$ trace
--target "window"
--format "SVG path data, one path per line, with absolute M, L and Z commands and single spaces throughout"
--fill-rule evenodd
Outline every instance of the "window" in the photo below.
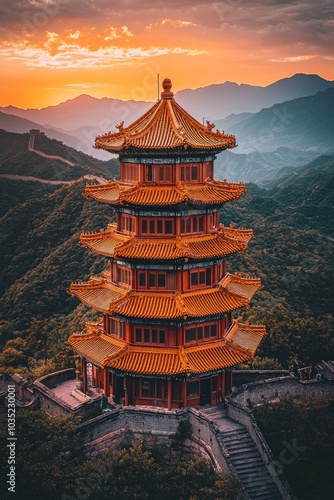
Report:
M 197 342 L 201 342 L 205 339 L 213 337 L 217 337 L 217 323 L 210 323 L 205 325 L 197 326 L 192 326 L 185 328 L 185 343 Z
M 173 289 L 174 283 L 174 276 L 172 272 L 160 271 L 139 271 L 137 276 L 138 282 L 138 288 L 159 289 L 166 289 L 168 285 L 168 289 Z
M 155 288 L 156 286 L 156 273 L 149 273 L 149 287 L 151 288 Z
M 199 170 L 198 165 L 191 165 L 193 166 L 187 165 L 189 166 L 181 166 L 180 171 L 180 180 L 184 182 L 191 182 L 198 181 L 199 175 Z
M 146 289 L 146 272 L 139 272 L 139 287 L 145 287 Z
M 122 214 L 121 219 L 121 229 L 126 232 L 135 232 L 135 217 L 126 214 Z
M 199 382 L 195 381 L 193 382 L 188 382 L 187 385 L 187 395 L 188 397 L 197 396 L 199 395 Z
M 145 397 L 157 399 L 161 399 L 162 393 L 162 389 L 165 381 L 148 378 L 138 379 L 137 377 L 135 385 L 135 395 L 138 397 Z M 141 385 L 140 383 L 141 380 Z
M 172 234 L 173 232 L 173 221 L 171 220 L 166 219 L 165 222 L 165 234 Z
M 170 218 L 163 219 L 161 218 L 152 218 L 146 219 L 146 218 L 141 220 L 141 230 L 142 234 L 148 234 L 153 235 L 157 234 L 161 235 L 163 234 L 170 235 L 174 235 L 174 219 Z
M 211 268 L 207 268 L 209 269 L 197 269 L 190 272 L 190 283 L 191 287 L 195 286 L 199 286 L 203 287 L 211 284 Z
M 148 327 L 142 326 L 144 327 L 135 327 L 135 339 L 136 343 L 157 344 L 166 344 L 166 333 L 165 329 L 159 328 L 154 328 Z
M 181 218 L 180 223 L 180 230 L 181 234 L 190 233 L 203 232 L 204 228 L 204 217 L 202 216 L 188 216 L 190 217 Z
M 146 168 L 146 181 L 148 182 L 152 182 L 153 180 L 153 172 L 152 165 L 147 165 Z
M 127 181 L 131 181 L 138 180 L 138 166 L 139 165 L 135 164 L 122 163 L 121 166 L 121 176 L 122 180 Z
M 165 288 L 166 284 L 166 277 L 164 273 L 158 273 L 158 287 L 161 288 Z
M 113 318 L 109 318 L 109 329 L 108 333 L 114 335 L 118 336 L 118 337 L 123 339 L 124 337 L 124 323 L 120 321 Z
M 131 270 L 123 268 L 124 267 L 117 266 L 116 273 L 116 281 L 119 283 L 130 285 L 131 283 Z

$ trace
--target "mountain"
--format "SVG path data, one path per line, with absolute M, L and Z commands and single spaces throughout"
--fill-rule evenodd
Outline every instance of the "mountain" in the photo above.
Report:
M 293 171 L 296 167 L 304 165 L 317 157 L 318 153 L 311 151 L 303 151 L 286 147 L 278 147 L 275 151 L 267 152 L 256 151 L 246 154 L 241 153 L 237 154 L 228 150 L 222 154 L 217 156 L 215 168 L 215 176 L 219 179 L 227 179 L 231 182 L 238 182 L 241 178 L 245 182 L 252 182 L 257 184 L 262 187 L 267 186 L 275 175 L 283 169 L 287 171 Z
M 281 146 L 308 151 L 312 150 L 320 154 L 334 151 L 334 116 L 333 112 L 334 106 L 334 87 L 323 92 L 319 92 L 314 96 L 304 97 L 281 103 L 253 114 L 240 116 L 240 121 L 236 116 L 215 122 L 217 127 L 224 130 L 227 123 L 229 132 L 237 137 L 237 141 L 240 145 L 236 151 L 245 153 L 255 151 L 272 151 Z
M 270 189 L 269 194 L 277 201 L 290 206 L 292 211 L 297 211 L 300 215 L 299 225 L 303 225 L 307 227 L 312 227 L 325 233 L 332 237 L 333 229 L 334 185 L 334 154 L 330 155 L 323 155 L 306 165 L 292 169 L 283 169 L 279 171 L 269 184 Z
M 50 139 L 42 133 L 38 134 L 35 139 L 34 150 L 28 150 L 29 138 L 30 134 L 17 134 L 0 130 L 0 143 L 3 145 L 0 153 L 0 174 L 4 175 L 31 176 L 47 180 L 56 180 L 69 181 L 78 179 L 85 175 L 89 175 L 102 176 L 111 179 L 118 174 L 119 168 L 118 160 L 114 159 L 107 161 L 102 161 L 75 150 L 54 139 Z
M 105 97 L 100 99 L 86 95 L 82 95 L 57 105 L 40 109 L 29 109 L 25 110 L 11 106 L 0 108 L 4 113 L 19 116 L 36 122 L 44 126 L 48 126 L 65 131 L 72 131 L 85 127 L 96 129 L 99 134 L 104 133 L 123 120 L 129 124 L 146 111 L 153 103 L 142 101 L 122 101 L 118 99 L 109 98 Z
M 5 113 L 0 111 L 0 128 L 9 132 L 21 133 L 26 133 L 33 129 L 38 129 L 52 139 L 55 139 L 63 142 L 69 146 L 77 148 L 79 141 L 77 137 L 66 134 L 59 131 L 51 128 L 47 128 L 37 123 L 27 119 L 19 116 L 14 115 Z
M 285 78 L 265 87 L 254 86 L 230 82 L 226 82 L 222 84 L 217 84 L 193 90 L 188 89 L 180 91 L 176 94 L 176 98 L 179 104 L 196 117 L 201 123 L 204 118 L 211 121 L 224 118 L 231 114 L 237 114 L 247 112 L 253 113 L 272 106 L 275 104 L 305 96 L 314 95 L 321 91 L 334 87 L 334 81 L 328 81 L 316 75 L 296 74 L 289 78 Z M 226 128 L 229 133 L 231 131 Z
M 201 122 L 205 118 L 211 120 L 222 119 L 233 113 L 256 112 L 265 107 L 270 107 L 278 103 L 305 96 L 312 95 L 334 86 L 334 82 L 326 80 L 316 75 L 297 74 L 289 78 L 285 78 L 265 87 L 256 86 L 226 82 L 192 90 L 182 90 L 176 93 L 176 101 Z M 0 108 L 2 112 L 31 120 L 44 126 L 48 126 L 63 132 L 81 130 L 81 137 L 89 138 L 115 128 L 116 124 L 124 120 L 128 125 L 146 111 L 154 103 L 143 101 L 124 101 L 107 97 L 98 99 L 85 94 L 55 106 L 51 106 L 41 109 L 22 109 L 10 106 Z M 94 128 L 94 133 L 89 132 Z

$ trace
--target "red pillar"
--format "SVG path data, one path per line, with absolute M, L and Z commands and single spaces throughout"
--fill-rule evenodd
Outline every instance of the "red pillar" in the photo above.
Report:
M 184 409 L 187 405 L 187 384 L 188 383 L 184 382 L 182 384 L 182 395 L 183 403 L 183 407 Z
M 130 323 L 125 323 L 125 341 L 129 343 L 131 343 L 131 327 Z
M 124 376 L 124 405 L 127 406 L 128 406 L 128 399 L 127 382 L 127 376 Z
M 82 370 L 83 388 L 82 387 L 84 395 L 86 393 L 88 388 L 87 387 L 87 364 L 85 359 L 82 359 Z
M 109 397 L 110 393 L 109 386 L 109 375 L 108 371 L 106 367 L 104 367 L 104 393 L 106 397 Z

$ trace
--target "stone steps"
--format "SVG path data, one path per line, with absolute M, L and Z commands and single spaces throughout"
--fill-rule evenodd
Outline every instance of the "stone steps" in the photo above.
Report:
M 282 497 L 277 487 L 269 473 L 258 450 L 247 429 L 240 424 L 227 417 L 225 409 L 220 407 L 212 407 L 199 410 L 208 418 L 217 424 L 219 431 L 217 438 L 220 443 L 227 451 L 230 457 L 230 461 L 234 468 L 243 487 L 245 492 L 250 500 L 282 500 Z
M 244 427 L 240 429 L 220 432 L 219 439 L 229 453 L 232 464 L 246 492 L 251 500 L 281 500 L 282 498 L 277 488 L 265 466 L 262 458 L 256 446 L 248 432 Z

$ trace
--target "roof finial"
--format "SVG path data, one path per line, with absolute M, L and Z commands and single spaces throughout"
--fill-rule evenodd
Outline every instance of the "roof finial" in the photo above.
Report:
M 174 97 L 173 91 L 172 93 L 171 91 L 172 83 L 170 79 L 169 78 L 165 78 L 162 83 L 162 86 L 164 90 L 161 94 L 161 98 L 166 99 L 170 99 Z

